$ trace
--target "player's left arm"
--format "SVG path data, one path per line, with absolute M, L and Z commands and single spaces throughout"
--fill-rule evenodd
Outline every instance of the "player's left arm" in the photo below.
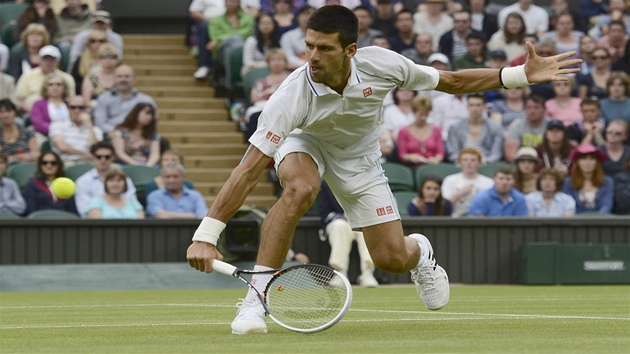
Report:
M 470 69 L 453 72 L 451 71 L 440 71 L 440 78 L 436 90 L 453 94 L 460 94 L 498 89 L 502 87 L 502 84 L 508 87 L 512 87 L 523 86 L 511 84 L 512 80 L 504 73 L 503 80 L 509 82 L 501 82 L 500 77 L 500 70 L 496 69 Z M 561 76 L 564 75 L 574 73 L 580 69 L 571 67 L 582 62 L 582 59 L 568 59 L 576 55 L 576 51 L 568 52 L 549 57 L 541 57 L 536 54 L 534 46 L 531 42 L 527 42 L 528 52 L 528 57 L 523 67 L 526 78 L 529 84 L 541 83 L 549 81 L 568 81 L 567 77 Z M 513 72 L 516 68 L 508 68 Z

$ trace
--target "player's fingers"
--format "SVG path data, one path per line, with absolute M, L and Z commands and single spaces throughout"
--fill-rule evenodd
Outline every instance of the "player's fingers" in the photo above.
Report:
M 561 60 L 569 58 L 574 56 L 578 54 L 574 51 L 570 51 L 570 52 L 561 53 L 553 57 L 557 60 Z M 581 61 L 581 59 L 576 59 L 579 61 Z

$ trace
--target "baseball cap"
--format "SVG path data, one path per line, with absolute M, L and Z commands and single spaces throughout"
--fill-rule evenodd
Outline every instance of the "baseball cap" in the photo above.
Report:
M 94 12 L 92 18 L 92 22 L 102 22 L 107 24 L 111 23 L 111 14 L 108 12 L 103 10 L 99 10 Z
M 53 57 L 57 59 L 61 59 L 61 54 L 58 48 L 52 45 L 46 45 L 40 49 L 38 53 L 41 58 L 48 56 Z
M 490 55 L 491 58 L 501 58 L 505 60 L 507 59 L 507 57 L 506 53 L 502 50 L 495 50 L 491 52 Z
M 430 64 L 436 61 L 447 65 L 450 63 L 448 57 L 442 53 L 434 53 L 430 55 L 427 60 L 427 63 Z
M 556 119 L 552 119 L 547 123 L 547 127 L 546 129 L 548 130 L 554 127 L 563 129 L 564 131 L 565 129 L 565 127 L 561 120 Z

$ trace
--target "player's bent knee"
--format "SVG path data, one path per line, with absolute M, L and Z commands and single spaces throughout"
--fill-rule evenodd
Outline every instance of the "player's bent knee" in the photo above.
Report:
M 387 255 L 389 256 L 372 255 L 372 260 L 374 264 L 377 268 L 391 273 L 400 274 L 404 273 L 409 270 L 408 265 L 408 258 L 395 255 Z

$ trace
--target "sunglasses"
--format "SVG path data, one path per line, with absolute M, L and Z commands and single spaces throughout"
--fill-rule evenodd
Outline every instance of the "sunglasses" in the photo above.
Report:
M 72 105 L 68 105 L 68 108 L 71 110 L 83 110 L 87 107 L 83 105 L 78 106 Z
M 47 85 L 47 86 L 52 87 L 56 86 L 59 87 L 63 86 L 63 83 L 59 82 L 49 82 Z
M 112 158 L 112 155 L 95 155 L 96 158 L 100 160 L 108 160 Z
M 607 129 L 605 130 L 606 134 L 610 134 L 616 136 L 620 136 L 624 133 L 621 131 L 617 131 L 609 129 Z
M 604 60 L 609 58 L 609 56 L 593 56 L 593 60 Z
M 57 166 L 57 161 L 41 161 L 41 165 L 46 165 Z
M 112 54 L 102 54 L 104 55 L 99 55 L 99 58 L 102 59 L 118 59 L 118 55 Z
M 91 42 L 89 43 L 104 43 L 108 42 L 104 39 L 93 39 L 89 41 Z

